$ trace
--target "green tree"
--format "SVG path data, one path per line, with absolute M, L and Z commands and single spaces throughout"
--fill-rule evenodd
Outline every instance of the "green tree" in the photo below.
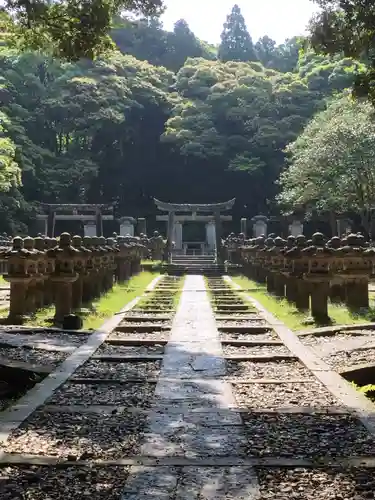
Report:
M 209 59 L 215 59 L 215 52 L 208 46 L 201 42 L 190 29 L 186 21 L 182 20 L 176 22 L 173 33 L 164 30 L 160 21 L 158 18 L 152 18 L 143 18 L 135 21 L 131 21 L 125 18 L 117 19 L 115 28 L 110 32 L 113 39 L 117 46 L 123 54 L 129 54 L 141 60 L 145 60 L 154 65 L 159 66 L 164 66 L 173 71 L 178 71 L 189 57 L 203 57 Z
M 8 128 L 10 124 L 10 120 L 4 113 L 0 112 L 0 192 L 7 192 L 13 187 L 20 186 L 20 170 L 16 162 L 16 148 L 14 143 L 10 138 L 8 132 Z
M 367 65 L 356 75 L 354 90 L 356 96 L 368 96 L 375 105 L 375 3 L 371 0 L 342 0 L 338 2 L 334 0 L 315 0 L 323 10 L 311 21 L 310 27 L 312 44 L 316 51 L 326 54 L 338 54 L 360 60 Z
M 168 51 L 165 60 L 165 66 L 174 71 L 178 71 L 189 57 L 202 57 L 208 59 L 213 59 L 212 55 L 190 29 L 186 21 L 182 19 L 175 23 L 174 30 L 173 32 L 168 34 Z
M 257 59 L 252 40 L 246 26 L 244 18 L 238 5 L 236 4 L 232 9 L 231 14 L 228 15 L 221 37 L 221 43 L 219 47 L 218 54 L 219 59 L 224 62 L 229 61 L 254 61 Z
M 176 102 L 172 116 L 168 121 L 163 141 L 172 146 L 177 147 L 192 169 L 200 167 L 200 176 L 205 170 L 209 176 L 214 164 L 216 181 L 227 179 L 226 183 L 220 189 L 223 198 L 236 191 L 237 199 L 254 211 L 266 209 L 267 199 L 273 198 L 276 193 L 274 184 L 284 160 L 283 150 L 290 141 L 295 139 L 319 106 L 320 101 L 314 92 L 310 92 L 306 85 L 297 77 L 272 72 L 270 77 L 259 63 L 213 62 L 200 59 L 190 59 L 178 73 L 175 88 L 183 99 Z M 262 185 L 261 191 L 253 188 L 257 185 Z
M 112 47 L 111 41 L 108 35 L 111 27 L 112 18 L 119 12 L 123 10 L 132 11 L 138 14 L 151 15 L 158 15 L 162 10 L 162 0 L 59 0 L 52 2 L 48 0 L 41 0 L 36 2 L 31 0 L 6 0 L 4 9 L 11 14 L 14 20 L 15 44 L 19 47 L 48 50 L 52 50 L 54 54 L 71 61 L 87 58 L 92 59 Z
M 272 67 L 273 69 L 275 62 L 276 57 L 277 59 L 277 46 L 275 41 L 266 35 L 261 38 L 258 41 L 255 45 L 255 51 L 257 58 L 263 65 L 263 66 L 268 68 Z
M 143 17 L 136 20 L 132 20 L 125 18 L 120 18 L 116 20 L 114 27 L 111 32 L 111 36 L 120 51 L 124 54 L 131 55 L 140 60 L 147 61 L 151 64 L 158 66 L 165 65 L 165 58 L 168 51 L 167 40 L 167 34 L 164 30 L 159 18 L 155 17 Z
M 327 109 L 316 116 L 297 139 L 286 148 L 290 158 L 290 166 L 282 174 L 280 180 L 282 191 L 279 197 L 280 203 L 288 210 L 304 209 L 317 211 L 319 213 L 332 211 L 338 213 L 355 212 L 361 216 L 362 224 L 369 231 L 370 215 L 375 203 L 375 124 L 373 107 L 367 102 L 356 102 L 345 96 L 333 101 Z

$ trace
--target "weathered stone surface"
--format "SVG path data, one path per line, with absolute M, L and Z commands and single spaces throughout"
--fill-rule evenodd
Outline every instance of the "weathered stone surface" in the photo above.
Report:
M 230 456 L 239 457 L 243 456 L 246 441 L 241 429 L 241 418 L 236 410 L 230 384 L 223 380 L 225 373 L 225 363 L 217 329 L 207 294 L 202 292 L 206 287 L 202 276 L 187 276 L 179 307 L 172 326 L 170 341 L 167 345 L 160 377 L 155 392 L 155 404 L 149 416 L 149 425 L 141 451 L 142 456 L 163 458 L 168 457 L 192 459 L 208 458 L 217 459 Z M 133 468 L 122 500 L 148 499 L 201 500 L 253 499 L 258 491 L 255 475 L 250 467 L 198 467 L 186 467 L 172 468 L 161 467 L 157 468 Z

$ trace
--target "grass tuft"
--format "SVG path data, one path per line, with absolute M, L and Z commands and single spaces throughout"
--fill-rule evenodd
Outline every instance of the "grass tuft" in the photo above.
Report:
M 160 274 L 146 271 L 132 277 L 126 284 L 115 284 L 111 291 L 101 297 L 95 302 L 87 307 L 91 313 L 83 317 L 83 330 L 94 330 L 100 327 L 102 323 L 121 310 L 125 305 L 144 292 L 145 288 Z M 50 306 L 39 311 L 32 317 L 24 322 L 24 326 L 50 327 L 55 310 L 54 306 Z M 0 317 L 6 317 L 8 312 L 1 312 Z
M 324 326 L 320 323 L 317 323 L 307 314 L 302 313 L 285 299 L 280 299 L 268 293 L 266 287 L 255 282 L 245 277 L 232 277 L 233 281 L 244 289 L 249 290 L 247 293 L 255 299 L 272 314 L 292 330 L 296 331 L 301 330 L 308 330 L 317 327 Z M 356 324 L 370 322 L 371 318 L 364 315 L 360 315 L 352 313 L 343 305 L 329 304 L 328 308 L 328 312 L 330 319 L 330 325 Z

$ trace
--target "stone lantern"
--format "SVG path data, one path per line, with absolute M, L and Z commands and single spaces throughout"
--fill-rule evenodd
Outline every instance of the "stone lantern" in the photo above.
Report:
M 119 251 L 117 255 L 118 275 L 119 282 L 124 282 L 130 277 L 131 271 L 131 246 L 125 242 L 125 237 L 119 237 L 118 239 Z
M 54 294 L 55 287 L 54 283 L 50 280 L 55 270 L 55 258 L 48 253 L 48 250 L 55 248 L 58 244 L 57 238 L 45 238 L 44 242 L 45 246 L 45 261 L 46 265 L 45 270 L 45 274 L 46 278 L 44 282 L 44 301 L 45 305 L 50 305 L 54 303 L 55 292 Z
M 345 302 L 346 299 L 345 282 L 341 276 L 342 266 L 342 261 L 339 250 L 341 246 L 341 239 L 337 236 L 333 236 L 328 242 L 326 246 L 334 250 L 335 257 L 331 265 L 332 277 L 330 289 L 330 299 L 332 303 L 336 303 Z
M 119 253 L 119 249 L 114 238 L 108 238 L 106 241 L 107 246 L 109 249 L 109 277 L 108 288 L 112 288 L 113 286 L 113 280 L 115 276 L 117 268 L 116 259 L 117 254 Z
M 109 273 L 113 273 L 110 269 L 110 252 L 111 252 L 110 248 L 106 245 L 106 241 L 105 237 L 98 237 L 98 245 L 100 249 L 101 253 L 101 271 L 100 275 L 101 293 L 109 290 L 110 286 L 108 286 L 109 280 Z
M 55 284 L 56 288 L 55 307 L 56 307 L 55 316 L 55 322 L 59 324 L 63 323 L 65 317 L 70 315 L 72 311 L 72 284 L 77 280 L 78 276 L 75 268 L 78 251 L 71 244 L 71 235 L 68 233 L 62 233 L 60 236 L 59 245 L 54 248 L 47 251 L 47 256 L 55 259 L 55 269 L 51 277 L 51 281 Z
M 308 265 L 308 269 L 303 278 L 309 285 L 311 297 L 311 311 L 312 315 L 316 320 L 324 322 L 328 320 L 328 299 L 330 291 L 330 284 L 332 277 L 332 272 L 331 267 L 335 259 L 334 250 L 325 245 L 325 236 L 321 233 L 315 233 L 312 238 L 312 244 L 308 247 L 302 250 L 303 260 L 307 259 Z
M 90 238 L 92 242 L 91 249 L 93 256 L 93 263 L 94 267 L 93 271 L 94 271 L 95 278 L 93 282 L 93 287 L 94 297 L 99 297 L 101 294 L 103 289 L 102 282 L 103 284 L 104 263 L 105 259 L 104 258 L 105 253 L 104 249 L 100 245 L 100 241 L 99 237 L 95 237 Z
M 273 247 L 269 249 L 270 260 L 269 267 L 270 271 L 267 277 L 267 288 L 268 292 L 273 293 L 279 297 L 284 297 L 285 289 L 285 277 L 283 273 L 284 265 L 284 252 L 283 252 L 286 242 L 280 237 L 276 237 L 273 241 L 274 244 Z
M 10 303 L 8 321 L 12 324 L 22 324 L 27 311 L 26 304 L 26 300 L 27 288 L 32 278 L 29 274 L 30 261 L 32 260 L 32 254 L 24 248 L 24 243 L 22 237 L 15 237 L 13 240 L 13 244 L 12 249 L 7 251 L 4 256 L 7 261 L 8 267 L 8 272 L 3 278 L 10 283 Z
M 345 284 L 346 300 L 348 308 L 355 310 L 362 308 L 368 308 L 369 304 L 368 285 L 373 265 L 372 260 L 372 251 L 366 249 L 364 239 L 361 235 L 351 234 L 346 237 L 346 244 L 337 250 L 339 260 L 341 265 L 338 271 L 338 275 Z
M 47 274 L 47 263 L 44 238 L 40 237 L 36 237 L 34 240 L 34 246 L 35 250 L 38 254 L 37 265 L 37 269 L 38 277 L 36 280 L 35 301 L 36 309 L 44 307 L 45 303 L 45 283 L 48 279 Z
M 40 293 L 43 285 L 44 273 L 40 273 L 40 269 L 44 267 L 44 252 L 35 249 L 35 240 L 29 236 L 24 239 L 24 248 L 29 251 L 30 255 L 28 274 L 31 278 L 27 289 L 26 298 L 26 309 L 29 314 L 34 314 L 37 308 L 41 307 L 43 303 L 43 294 Z
M 150 241 L 146 235 L 142 233 L 139 236 L 140 242 L 143 247 L 142 250 L 142 259 L 146 260 L 149 259 L 150 255 Z
M 78 311 L 82 308 L 84 280 L 87 272 L 86 267 L 87 262 L 90 255 L 91 251 L 83 246 L 83 242 L 81 236 L 75 235 L 72 239 L 72 244 L 74 248 L 78 251 L 75 260 L 75 264 L 74 268 L 78 276 L 76 281 L 73 282 L 72 289 L 72 306 L 73 310 Z
M 164 251 L 166 247 L 166 244 L 163 238 L 159 233 L 158 231 L 155 231 L 153 237 L 150 238 L 150 240 L 151 256 L 152 260 L 157 261 L 163 260 Z
M 288 241 L 287 247 L 284 251 L 284 273 L 291 279 L 293 279 L 296 287 L 294 299 L 297 308 L 301 311 L 309 310 L 310 304 L 310 291 L 308 282 L 304 280 L 304 276 L 308 271 L 309 267 L 308 258 L 303 252 L 304 249 L 307 243 L 304 235 L 300 235 L 296 237 L 289 236 L 287 241 Z
M 93 299 L 95 294 L 95 290 L 96 272 L 94 264 L 94 248 L 93 244 L 92 237 L 86 236 L 83 239 L 83 247 L 88 251 L 85 269 L 85 273 L 83 281 L 83 303 L 88 303 Z
M 253 257 L 253 263 L 255 270 L 256 278 L 259 283 L 266 284 L 266 279 L 267 273 L 265 267 L 266 254 L 265 237 L 261 236 L 257 238 L 256 237 L 255 241 Z

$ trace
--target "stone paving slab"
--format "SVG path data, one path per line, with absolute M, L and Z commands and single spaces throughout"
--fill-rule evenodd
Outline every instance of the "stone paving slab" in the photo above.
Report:
M 121 500 L 243 500 L 247 500 L 258 497 L 259 489 L 256 483 L 256 478 L 253 468 L 246 466 L 224 467 L 167 467 L 157 468 L 140 466 L 132 468 L 129 478 L 127 487 Z
M 176 316 L 173 321 L 170 338 L 165 350 L 160 377 L 155 390 L 155 403 L 149 415 L 149 425 L 141 451 L 142 456 L 162 460 L 168 458 L 176 460 L 199 459 L 219 460 L 231 456 L 239 458 L 244 456 L 246 441 L 242 428 L 240 414 L 234 410 L 235 403 L 230 384 L 224 380 L 226 366 L 217 328 L 202 276 L 189 275 L 186 279 Z M 194 467 L 177 468 L 169 467 L 155 469 L 148 467 L 133 467 L 122 500 L 160 499 L 165 500 L 224 500 L 241 499 L 252 500 L 259 490 L 252 467 L 228 468 L 218 466 L 214 468 Z

